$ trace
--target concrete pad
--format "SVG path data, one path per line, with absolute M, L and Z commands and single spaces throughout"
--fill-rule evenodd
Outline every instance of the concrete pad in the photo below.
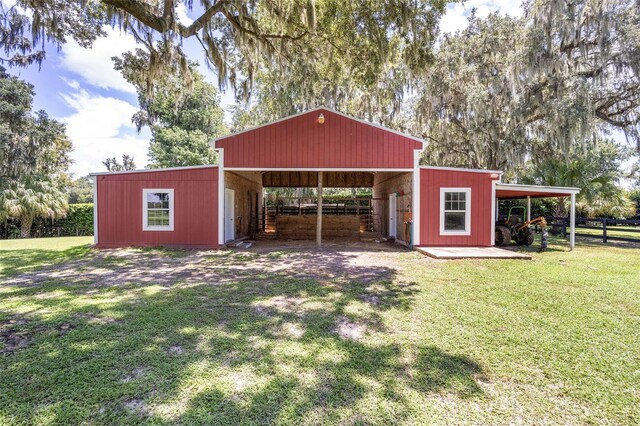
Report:
M 517 259 L 530 260 L 531 256 L 527 254 L 517 252 L 496 247 L 415 247 L 416 250 L 430 257 L 438 259 L 465 259 L 469 258 L 482 259 Z

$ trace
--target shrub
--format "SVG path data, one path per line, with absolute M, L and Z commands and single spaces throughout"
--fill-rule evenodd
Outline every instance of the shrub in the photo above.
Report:
M 58 219 L 35 219 L 32 227 L 32 237 L 40 237 L 86 235 L 93 235 L 93 203 L 83 203 L 79 204 L 70 204 L 66 217 Z M 0 224 L 0 238 L 18 238 L 20 231 L 20 223 L 16 220 L 12 219 Z

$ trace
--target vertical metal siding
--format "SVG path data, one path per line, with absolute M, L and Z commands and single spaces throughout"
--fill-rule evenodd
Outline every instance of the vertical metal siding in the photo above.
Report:
M 152 246 L 156 245 L 218 248 L 218 171 L 217 167 L 199 169 L 129 173 L 97 176 L 98 202 L 98 215 L 99 247 Z M 174 188 L 174 231 L 142 231 L 142 192 L 143 188 Z
M 328 110 L 317 110 L 298 116 L 221 139 L 216 142 L 216 147 L 225 149 L 225 167 L 261 168 L 413 168 L 413 149 L 422 149 L 422 143 L 410 138 L 340 115 Z M 321 125 L 317 122 L 317 118 L 321 113 L 325 116 L 325 123 Z
M 492 175 L 488 173 L 445 170 L 420 169 L 421 220 L 420 243 L 425 246 L 491 246 L 491 223 L 493 219 L 492 214 Z M 467 236 L 440 235 L 440 191 L 441 187 L 456 187 L 471 188 L 471 234 Z

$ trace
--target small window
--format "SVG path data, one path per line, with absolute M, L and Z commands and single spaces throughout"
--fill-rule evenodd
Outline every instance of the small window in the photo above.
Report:
M 470 208 L 471 198 L 470 196 L 471 188 L 441 188 L 440 201 L 441 206 L 440 225 L 440 233 L 443 235 L 470 235 Z
M 173 231 L 174 207 L 174 194 L 173 189 L 143 189 L 143 230 L 148 231 Z

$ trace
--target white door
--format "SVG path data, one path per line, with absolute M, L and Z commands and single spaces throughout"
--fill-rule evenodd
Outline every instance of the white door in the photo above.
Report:
M 396 236 L 396 194 L 391 194 L 389 197 L 389 228 L 388 235 L 395 238 Z
M 235 191 L 231 189 L 225 188 L 225 216 L 224 220 L 225 226 L 225 242 L 227 242 L 235 240 L 235 221 L 234 223 L 235 215 Z

